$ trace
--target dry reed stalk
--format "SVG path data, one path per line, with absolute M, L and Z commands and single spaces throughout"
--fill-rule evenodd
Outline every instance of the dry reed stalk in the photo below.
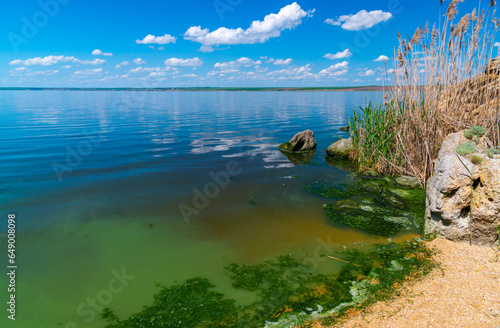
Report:
M 483 126 L 491 143 L 497 146 L 500 134 L 499 128 L 500 110 L 500 72 L 495 75 L 482 73 L 491 57 L 498 21 L 493 18 L 494 12 L 474 11 L 465 15 L 454 24 L 455 17 L 459 14 L 457 5 L 464 0 L 453 0 L 449 6 L 441 27 L 434 26 L 429 30 L 427 23 L 423 29 L 417 28 L 413 36 L 406 39 L 397 33 L 399 45 L 394 55 L 393 81 L 394 86 L 390 95 L 391 100 L 385 103 L 389 119 L 395 123 L 390 128 L 398 132 L 392 150 L 380 155 L 375 167 L 384 174 L 408 174 L 426 181 L 433 173 L 433 164 L 443 140 L 448 134 L 459 131 L 473 125 Z M 359 148 L 363 146 L 364 131 L 360 131 Z M 401 158 L 405 159 L 400 163 L 396 162 Z

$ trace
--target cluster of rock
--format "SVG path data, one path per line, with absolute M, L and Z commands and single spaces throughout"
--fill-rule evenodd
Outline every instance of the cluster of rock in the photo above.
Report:
M 316 149 L 317 143 L 315 139 L 314 134 L 311 130 L 306 130 L 296 134 L 290 141 L 279 145 L 278 149 L 285 153 L 301 154 L 308 153 L 314 153 Z M 351 137 L 347 139 L 340 139 L 335 142 L 328 147 L 326 151 L 327 155 L 332 157 L 347 158 L 350 156 L 352 148 L 352 142 Z M 344 127 L 339 130 L 348 131 L 348 127 Z
M 434 167 L 434 174 L 426 184 L 426 195 L 424 236 L 430 238 L 441 237 L 455 241 L 469 241 L 478 245 L 493 245 L 499 243 L 500 215 L 500 151 L 492 152 L 486 145 L 484 138 L 472 139 L 464 131 L 451 134 L 444 140 Z M 379 228 L 390 234 L 398 230 L 407 228 L 405 215 L 399 217 L 392 213 L 370 209 L 370 201 L 347 199 L 326 206 L 328 214 L 345 224 L 379 233 L 375 217 L 379 216 Z M 395 210 L 406 211 L 408 201 L 404 198 L 410 194 L 393 187 L 380 187 L 381 180 L 377 172 L 367 171 L 362 173 L 362 178 L 379 178 L 379 180 L 363 183 L 362 188 L 370 193 L 377 193 L 378 205 Z M 317 145 L 312 130 L 306 130 L 294 136 L 292 140 L 278 147 L 295 165 L 311 163 Z M 352 153 L 352 139 L 339 139 L 327 148 L 327 159 L 349 159 Z M 423 187 L 421 181 L 412 177 L 402 176 L 394 178 L 394 183 L 407 190 L 415 190 Z M 471 155 L 458 156 L 457 149 L 466 142 L 474 142 L 477 151 Z
M 425 219 L 424 236 L 431 238 L 436 237 L 443 237 L 450 240 L 471 242 L 478 245 L 493 245 L 498 242 L 497 226 L 500 228 L 500 159 L 491 153 L 483 141 L 476 144 L 477 152 L 464 156 L 458 155 L 457 150 L 461 145 L 469 141 L 463 131 L 447 136 L 442 145 L 434 169 L 434 173 L 427 184 L 426 214 Z

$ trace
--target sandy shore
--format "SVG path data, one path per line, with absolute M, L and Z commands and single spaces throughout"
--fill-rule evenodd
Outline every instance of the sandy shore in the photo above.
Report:
M 340 324 L 333 327 L 368 327 L 372 328 L 381 327 L 449 327 L 500 328 L 500 264 L 493 249 L 456 243 L 441 239 L 437 239 L 426 244 L 439 251 L 435 257 L 436 261 L 440 262 L 443 270 L 437 269 L 422 280 L 406 283 L 401 290 L 401 294 L 394 299 L 386 302 L 379 302 L 360 312 L 355 313 Z

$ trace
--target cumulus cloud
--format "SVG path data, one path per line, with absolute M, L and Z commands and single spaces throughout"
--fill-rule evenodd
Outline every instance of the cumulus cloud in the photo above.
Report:
M 166 70 L 164 68 L 156 67 L 142 67 L 138 66 L 140 67 L 134 68 L 129 70 L 129 73 L 145 73 L 158 72 L 162 72 Z
M 494 47 L 500 47 L 500 42 L 495 42 L 494 45 Z
M 344 15 L 340 16 L 337 20 L 329 19 L 325 20 L 325 23 L 332 25 L 341 26 L 342 29 L 353 31 L 361 30 L 370 28 L 379 23 L 384 22 L 388 20 L 394 16 L 391 13 L 380 10 L 376 10 L 368 12 L 366 10 L 362 10 L 357 13 L 353 15 Z
M 45 57 L 37 57 L 24 60 L 18 59 L 11 61 L 8 65 L 13 65 L 36 66 L 51 66 L 60 63 L 73 63 L 85 65 L 97 65 L 106 63 L 106 61 L 101 59 L 95 59 L 91 61 L 87 60 L 81 60 L 72 56 L 54 56 L 50 55 Z
M 360 72 L 359 75 L 362 76 L 373 76 L 376 72 L 373 70 L 369 69 L 364 72 Z
M 134 64 L 138 65 L 142 65 L 146 63 L 147 62 L 141 59 L 142 58 L 138 58 L 134 60 L 133 59 Z
M 78 75 L 90 75 L 99 74 L 103 73 L 103 68 L 99 68 L 97 69 L 90 69 L 77 71 L 73 74 Z
M 126 66 L 130 65 L 130 62 L 128 61 L 124 61 L 114 67 L 117 69 L 118 69 L 122 67 L 122 66 Z
M 309 63 L 307 65 L 299 67 L 292 67 L 274 71 L 272 71 L 266 74 L 268 76 L 276 78 L 279 80 L 290 79 L 296 80 L 303 79 L 309 77 L 313 77 L 314 75 L 315 74 L 311 73 L 312 70 Z
M 96 49 L 92 51 L 92 55 L 108 56 L 113 56 L 113 54 L 111 53 L 105 53 L 100 50 L 100 49 Z
M 189 66 L 193 67 L 196 66 L 200 66 L 204 63 L 203 62 L 200 58 L 196 57 L 194 58 L 188 59 L 172 58 L 165 60 L 164 63 L 167 66 Z
M 245 57 L 242 57 L 234 61 L 225 62 L 221 63 L 217 62 L 218 63 L 214 64 L 214 68 L 222 69 L 226 69 L 233 68 L 241 66 L 247 67 L 256 66 L 262 64 L 261 60 L 254 61 L 249 58 Z
M 106 60 L 100 59 L 95 59 L 90 61 L 88 60 L 81 61 L 79 60 L 76 62 L 83 65 L 98 65 L 106 63 Z
M 386 61 L 390 60 L 388 59 L 390 58 L 384 55 L 381 55 L 375 59 L 374 62 Z
M 177 38 L 169 34 L 166 34 L 162 36 L 156 36 L 149 34 L 141 40 L 138 40 L 134 41 L 138 44 L 162 44 L 175 43 Z
M 324 75 L 338 76 L 343 75 L 347 73 L 348 62 L 347 61 L 343 61 L 343 62 L 332 65 L 329 67 L 325 69 L 321 70 L 319 74 Z
M 32 66 L 36 65 L 41 66 L 51 66 L 61 62 L 65 63 L 72 62 L 76 62 L 78 59 L 72 56 L 54 56 L 50 55 L 52 56 L 41 57 L 37 57 L 24 60 L 24 61 L 20 59 L 14 60 L 9 63 L 9 65 L 17 65 Z
M 328 53 L 324 55 L 324 58 L 335 60 L 333 59 L 339 59 L 351 57 L 353 55 L 351 51 L 348 49 L 343 50 L 345 51 L 335 53 L 335 54 Z
M 284 59 L 280 59 L 274 60 L 273 64 L 276 65 L 289 65 L 293 60 L 290 58 L 289 58 L 285 60 Z
M 234 29 L 222 27 L 210 32 L 208 28 L 202 29 L 201 26 L 192 26 L 184 33 L 184 39 L 200 43 L 204 46 L 199 50 L 207 52 L 213 50 L 212 46 L 224 45 L 247 44 L 263 43 L 272 38 L 280 36 L 282 31 L 294 28 L 301 24 L 303 18 L 312 16 L 314 10 L 305 11 L 295 2 L 284 7 L 276 14 L 270 14 L 266 16 L 263 21 L 253 21 L 248 29 L 238 28 Z

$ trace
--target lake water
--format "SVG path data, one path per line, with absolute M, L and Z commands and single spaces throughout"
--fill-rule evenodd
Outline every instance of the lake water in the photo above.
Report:
M 255 264 L 282 254 L 293 254 L 308 261 L 319 271 L 337 270 L 340 263 L 318 260 L 317 253 L 345 245 L 379 242 L 386 239 L 329 223 L 321 205 L 326 201 L 305 192 L 303 185 L 316 181 L 342 182 L 348 180 L 348 172 L 329 166 L 325 160 L 325 149 L 338 137 L 347 136 L 338 128 L 345 126 L 353 110 L 368 101 L 380 101 L 383 93 L 375 92 L 109 92 L 1 91 L 0 96 L 1 125 L 0 136 L 0 242 L 2 271 L 7 269 L 7 213 L 15 213 L 17 217 L 16 263 L 17 267 L 17 320 L 8 324 L 15 327 L 102 327 L 104 323 L 99 316 L 102 307 L 111 307 L 122 319 L 152 303 L 152 295 L 157 291 L 156 282 L 168 285 L 196 276 L 208 277 L 219 290 L 242 303 L 251 301 L 253 296 L 232 288 L 222 268 L 233 262 Z M 319 147 L 309 165 L 294 165 L 276 147 L 304 129 L 313 129 Z M 0 303 L 6 305 L 8 280 L 3 272 L 0 276 Z M 0 326 L 7 324 L 6 313 L 3 308 Z

